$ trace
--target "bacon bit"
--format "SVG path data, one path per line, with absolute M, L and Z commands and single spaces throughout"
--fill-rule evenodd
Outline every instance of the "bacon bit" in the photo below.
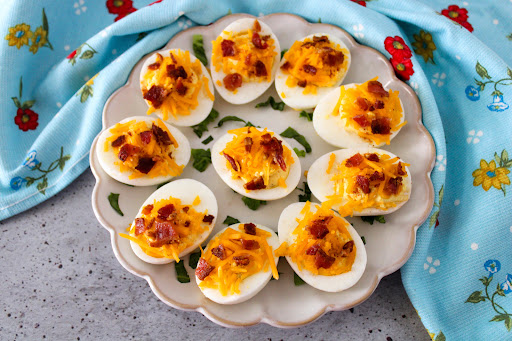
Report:
M 147 144 L 146 145 L 150 143 L 152 138 L 152 131 L 148 131 L 150 130 L 142 132 L 139 135 L 143 144 Z
M 252 149 L 253 141 L 251 137 L 245 137 L 244 141 L 245 147 L 246 152 L 249 153 L 250 153 L 251 149 Z
M 148 64 L 148 69 L 151 70 L 155 70 L 159 68 L 160 67 L 160 63 L 156 62 L 154 63 L 153 63 L 149 65 Z
M 389 97 L 389 93 L 383 88 L 382 83 L 381 83 L 378 81 L 369 81 L 368 84 L 368 91 L 371 93 L 378 95 L 378 96 Z
M 317 71 L 317 69 L 315 67 L 308 64 L 304 64 L 306 65 L 303 65 L 303 69 L 305 73 L 310 73 L 308 74 L 315 75 Z
M 328 255 L 320 248 L 319 248 L 316 254 L 315 259 L 315 265 L 318 269 L 323 268 L 327 269 L 331 267 L 335 260 L 335 258 Z
M 229 155 L 223 152 L 224 157 L 227 159 L 234 171 L 238 171 L 238 167 L 234 159 Z
M 305 88 L 307 85 L 307 81 L 305 80 L 299 80 L 297 83 L 298 86 L 301 87 Z
M 324 53 L 322 57 L 322 59 L 323 63 L 327 65 L 332 67 L 336 67 L 344 62 L 344 56 L 343 52 L 334 50 L 332 53 Z
M 269 46 L 268 45 L 266 42 L 262 42 L 262 40 L 259 34 L 255 32 L 252 37 L 252 42 L 256 48 L 261 49 L 265 49 Z
M 406 175 L 406 172 L 403 168 L 401 162 L 399 162 L 397 166 L 397 174 L 400 175 Z
M 376 100 L 374 104 L 375 109 L 383 109 L 384 107 L 384 102 L 379 100 Z
M 259 32 L 261 31 L 261 27 L 260 23 L 256 20 L 254 22 L 253 28 L 254 32 Z
M 198 279 L 202 281 L 203 280 L 214 270 L 214 267 L 209 264 L 204 258 L 200 258 L 197 267 L 195 271 L 195 274 Z
M 152 211 L 154 207 L 152 204 L 149 204 L 147 205 L 143 208 L 142 213 L 145 215 L 149 215 Z
M 139 158 L 137 166 L 136 165 L 135 169 L 144 174 L 148 174 L 151 169 L 152 169 L 156 162 L 153 158 L 149 157 L 141 157 L 143 158 Z
M 289 69 L 290 67 L 291 69 L 291 64 L 287 61 L 279 68 L 284 71 Z
M 262 140 L 260 144 L 263 148 L 266 154 L 273 157 L 274 161 L 279 164 L 280 168 L 284 171 L 286 171 L 286 164 L 283 157 L 283 151 L 282 142 L 275 137 L 270 137 L 270 134 L 266 134 L 262 136 Z
M 383 181 L 385 180 L 385 176 L 383 172 L 380 172 L 376 171 L 370 176 L 369 180 L 372 181 Z
M 246 234 L 252 235 L 256 235 L 256 225 L 252 223 L 248 223 L 244 224 L 244 230 Z
M 272 37 L 270 35 L 265 35 L 260 38 L 264 41 L 270 40 L 269 39 Z
M 379 156 L 375 153 L 368 153 L 364 155 L 367 160 L 375 162 L 379 162 Z
M 347 167 L 354 167 L 358 166 L 362 163 L 364 159 L 362 155 L 359 152 L 348 159 L 346 160 L 345 165 Z
M 191 222 L 187 220 L 184 224 L 184 227 L 189 227 Z
M 387 183 L 384 189 L 385 193 L 390 194 L 397 194 L 399 189 L 402 182 L 402 177 L 399 177 L 395 178 L 391 178 Z
M 185 206 L 185 208 L 184 206 L 182 210 L 186 213 L 188 212 L 190 208 L 187 206 Z
M 135 235 L 137 236 L 143 233 L 146 229 L 145 223 L 145 219 L 143 218 L 136 218 L 135 221 Z
M 365 114 L 361 114 L 355 116 L 351 118 L 362 127 L 366 127 L 370 125 L 370 121 L 369 120 L 366 116 Z
M 390 118 L 384 117 L 380 118 L 378 118 L 374 119 L 371 123 L 371 129 L 373 134 L 381 134 L 383 135 L 390 134 L 391 129 L 391 125 L 390 127 L 391 122 Z
M 172 64 L 167 66 L 167 75 L 172 78 L 176 79 L 180 78 L 187 79 L 187 75 L 188 76 L 183 66 L 179 66 L 177 69 L 174 64 Z
M 365 98 L 361 97 L 357 97 L 356 102 L 360 109 L 367 112 L 370 107 L 370 102 Z
M 156 62 L 161 62 L 163 61 L 163 57 L 160 53 L 156 53 Z
M 237 256 L 233 257 L 234 262 L 235 260 L 236 265 L 241 266 L 245 266 L 249 264 L 250 263 L 250 259 L 249 255 L 239 255 L 241 256 Z
M 170 145 L 173 143 L 172 142 L 167 132 L 162 129 L 153 123 L 152 125 L 152 129 L 153 135 L 154 135 L 157 142 L 158 143 L 164 145 Z
M 214 218 L 214 216 L 212 215 L 206 215 L 204 216 L 202 221 L 206 223 L 211 224 L 213 222 Z
M 361 188 L 362 192 L 366 194 L 369 194 L 371 190 L 370 189 L 370 183 L 368 178 L 364 176 L 358 175 L 356 177 L 356 181 L 357 185 Z
M 261 77 L 266 77 L 268 73 L 265 65 L 262 61 L 258 60 L 255 64 L 255 72 L 256 76 Z
M 182 78 L 178 78 L 176 85 L 176 91 L 180 96 L 184 96 L 185 95 L 187 91 L 187 87 L 183 84 L 183 82 Z
M 174 64 L 177 64 L 177 61 L 172 53 L 170 53 L 170 56 Z
M 138 152 L 139 152 L 140 148 L 136 146 L 129 144 L 124 144 L 121 148 L 118 154 L 118 158 L 122 161 L 126 161 L 127 158 L 130 157 Z
M 118 137 L 111 143 L 112 148 L 113 147 L 118 147 L 122 145 L 125 141 L 126 139 L 125 135 L 122 135 Z
M 227 254 L 226 255 L 226 250 L 223 244 L 219 244 L 219 246 L 214 248 L 212 248 L 211 253 L 215 256 L 221 260 L 223 260 L 226 258 Z
M 316 244 L 312 246 L 306 250 L 306 254 L 309 255 L 316 255 L 316 254 L 320 248 L 321 247 L 317 244 Z
M 352 240 L 347 242 L 346 242 L 342 248 L 342 251 L 340 255 L 342 257 L 347 257 L 353 250 L 354 245 L 354 241 Z
M 243 185 L 246 190 L 257 190 L 264 189 L 267 187 L 265 186 L 263 177 L 259 176 L 261 177 L 259 177 L 248 182 Z
M 319 36 L 314 36 L 313 38 L 313 42 L 324 42 L 329 43 L 329 40 L 327 36 L 323 36 L 317 37 Z
M 167 95 L 168 94 L 166 90 L 162 87 L 155 85 L 154 85 L 145 93 L 143 98 L 147 100 L 151 103 L 154 108 L 159 108 L 162 104 L 164 99 Z
M 241 87 L 242 83 L 242 76 L 238 73 L 234 73 L 232 74 L 228 74 L 228 75 L 224 77 L 223 82 L 226 89 L 230 91 L 233 91 L 238 88 Z
M 163 220 L 167 220 L 170 215 L 175 211 L 175 207 L 173 204 L 169 204 L 165 206 L 164 206 L 158 210 L 158 218 Z
M 224 39 L 221 43 L 221 50 L 222 48 L 223 57 L 228 57 L 237 55 L 236 54 L 235 45 L 234 41 Z
M 329 217 L 325 217 L 318 219 L 314 220 L 309 227 L 309 231 L 313 236 L 316 239 L 322 239 L 329 233 L 329 229 L 327 227 L 329 223 L 332 218 L 332 216 L 327 216 Z
M 251 66 L 251 60 L 252 54 L 250 53 L 246 56 L 245 60 L 245 64 L 249 66 L 250 64 Z
M 253 240 L 249 240 L 241 239 L 240 240 L 242 244 L 242 247 L 247 250 L 254 250 L 260 248 L 260 246 L 258 242 Z
M 155 223 L 155 241 L 150 241 L 149 244 L 152 247 L 159 247 L 166 244 L 170 244 L 175 242 L 179 242 L 180 239 L 178 234 L 173 227 L 171 223 L 167 222 L 161 222 L 157 220 Z

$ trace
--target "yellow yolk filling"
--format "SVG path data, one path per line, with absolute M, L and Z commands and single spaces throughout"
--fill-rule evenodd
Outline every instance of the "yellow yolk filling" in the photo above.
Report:
M 378 162 L 368 160 L 366 156 L 362 154 L 363 160 L 358 166 L 350 167 L 346 166 L 347 158 L 341 162 L 331 171 L 332 166 L 327 169 L 327 174 L 333 173 L 330 179 L 333 185 L 333 194 L 328 196 L 328 200 L 323 203 L 323 206 L 330 208 L 342 204 L 339 208 L 336 208 L 342 216 L 352 215 L 354 211 L 359 212 L 367 208 L 378 208 L 384 210 L 397 206 L 396 204 L 407 200 L 407 196 L 403 193 L 406 189 L 404 183 L 400 183 L 397 194 L 391 194 L 386 192 L 386 187 L 389 181 L 398 177 L 405 178 L 409 176 L 404 167 L 411 165 L 406 163 L 400 162 L 398 157 L 391 158 L 388 154 L 377 154 L 379 158 Z M 371 193 L 365 194 L 358 186 L 356 179 L 358 175 L 369 178 L 376 172 L 382 172 L 385 180 L 379 181 L 369 181 Z M 331 154 L 330 161 L 334 166 L 335 160 L 335 155 Z M 397 174 L 400 166 L 404 175 Z
M 202 221 L 204 216 L 209 214 L 206 209 L 205 212 L 198 212 L 190 205 L 183 205 L 180 199 L 171 197 L 168 199 L 154 200 L 153 208 L 149 214 L 142 213 L 136 218 L 144 218 L 146 224 L 157 218 L 159 209 L 170 204 L 174 205 L 176 216 L 171 222 L 175 231 L 179 234 L 179 242 L 168 244 L 158 247 L 154 247 L 150 246 L 150 235 L 155 229 L 154 225 L 143 233 L 135 236 L 135 223 L 132 224 L 129 230 L 129 235 L 120 233 L 121 236 L 134 242 L 140 246 L 144 253 L 152 257 L 173 259 L 177 262 L 180 262 L 179 254 L 188 247 L 192 246 L 203 233 L 209 229 L 209 224 Z M 187 213 L 182 209 L 188 207 Z M 189 226 L 184 226 L 187 221 Z
M 121 136 L 125 135 L 125 142 L 141 149 L 136 155 L 128 157 L 124 162 L 118 159 L 114 164 L 119 166 L 121 172 L 132 172 L 128 179 L 133 179 L 146 176 L 152 178 L 159 176 L 179 176 L 182 172 L 185 165 L 178 165 L 175 161 L 172 155 L 179 146 L 177 142 L 164 123 L 158 118 L 154 123 L 168 134 L 172 144 L 167 146 L 158 144 L 154 136 L 152 136 L 150 143 L 146 144 L 143 143 L 139 134 L 152 129 L 146 122 L 132 120 L 125 123 L 119 123 L 110 129 L 111 136 L 106 139 L 104 147 L 105 153 L 110 151 L 118 155 L 122 146 L 112 148 L 111 143 Z M 142 173 L 136 169 L 140 155 L 147 157 L 152 157 L 158 160 L 147 174 Z
M 262 271 L 266 271 L 270 268 L 275 279 L 279 278 L 274 259 L 272 248 L 268 245 L 267 240 L 271 235 L 271 233 L 262 229 L 256 228 L 256 235 L 251 235 L 244 232 L 244 224 L 239 224 L 239 231 L 229 228 L 209 242 L 208 250 L 201 255 L 214 269 L 204 280 L 199 283 L 199 288 L 209 288 L 218 290 L 224 296 L 236 294 L 240 294 L 239 286 L 241 282 L 250 276 Z M 240 239 L 258 241 L 259 248 L 251 250 L 244 249 Z M 226 251 L 226 258 L 222 260 L 216 256 L 212 254 L 212 249 L 217 247 L 222 244 Z M 240 255 L 249 256 L 250 260 L 248 265 L 237 265 L 233 258 Z
M 254 127 L 246 127 L 227 131 L 234 135 L 233 139 L 227 143 L 221 154 L 225 153 L 234 159 L 238 167 L 236 172 L 226 159 L 227 168 L 230 169 L 233 179 L 241 179 L 247 183 L 263 176 L 264 184 L 268 187 L 270 176 L 281 170 L 279 165 L 273 162 L 273 158 L 266 155 L 263 147 L 261 146 L 262 136 L 266 134 L 274 136 L 274 132 L 268 132 L 266 128 L 262 131 Z M 287 169 L 294 163 L 291 150 L 283 144 L 283 156 Z M 252 138 L 252 146 L 250 152 L 247 152 L 245 145 L 245 138 Z M 278 186 L 286 188 L 285 180 L 288 173 L 285 173 L 278 181 Z
M 345 119 L 345 126 L 356 133 L 362 138 L 370 141 L 377 145 L 383 143 L 390 144 L 390 137 L 392 133 L 397 131 L 402 127 L 407 124 L 407 121 L 401 122 L 403 115 L 403 109 L 399 97 L 399 91 L 388 90 L 389 97 L 385 97 L 377 95 L 368 91 L 368 82 L 375 81 L 379 78 L 375 77 L 365 83 L 356 85 L 355 88 L 347 88 L 343 85 L 340 89 L 340 96 L 332 115 L 336 116 L 340 115 L 340 119 Z M 373 134 L 370 125 L 363 127 L 356 122 L 353 118 L 359 115 L 364 115 L 370 121 L 375 118 L 390 118 L 390 134 Z M 370 103 L 375 103 L 378 99 L 384 103 L 384 108 L 376 109 L 371 112 L 364 110 L 358 105 L 356 101 L 358 97 L 364 98 Z
M 200 61 L 197 59 L 191 63 L 189 51 L 178 50 L 173 52 L 172 54 L 177 63 L 175 63 L 170 55 L 166 57 L 159 54 L 157 56 L 156 63 L 159 63 L 159 67 L 154 70 L 148 69 L 141 82 L 143 95 L 153 86 L 158 86 L 164 88 L 168 93 L 160 107 L 155 109 L 149 101 L 150 106 L 147 112 L 148 116 L 157 109 L 161 110 L 164 120 L 168 119 L 171 114 L 175 119 L 180 115 L 186 116 L 190 115 L 191 111 L 197 107 L 199 103 L 198 98 L 199 92 L 203 89 L 204 93 L 210 100 L 214 101 L 214 96 L 211 92 L 208 85 L 208 78 L 203 74 Z M 167 68 L 168 65 L 173 65 L 177 68 L 182 66 L 187 74 L 187 78 L 182 80 L 182 84 L 188 89 L 184 95 L 180 95 L 176 90 L 178 80 L 168 75 Z
M 289 68 L 282 71 L 289 75 L 286 81 L 286 85 L 291 88 L 296 87 L 300 81 L 307 81 L 303 94 L 316 94 L 318 87 L 331 87 L 347 72 L 348 66 L 348 50 L 333 42 L 314 42 L 314 46 L 308 45 L 308 43 L 313 43 L 313 39 L 309 38 L 302 41 L 296 41 L 284 55 L 284 59 L 290 64 Z M 320 53 L 316 49 L 329 48 L 343 52 L 344 60 L 340 65 L 332 66 L 325 64 Z M 304 68 L 305 65 L 313 66 L 316 70 L 315 74 L 306 72 Z
M 351 252 L 345 257 L 341 256 L 342 249 L 345 244 L 353 239 L 347 229 L 348 223 L 338 216 L 331 210 L 320 205 L 314 214 L 311 210 L 311 203 L 308 201 L 301 212 L 304 215 L 302 219 L 296 218 L 297 226 L 292 232 L 294 241 L 290 246 L 285 242 L 274 252 L 278 256 L 290 256 L 293 262 L 298 266 L 299 270 L 305 269 L 316 275 L 333 276 L 351 271 L 356 255 L 357 250 L 355 244 Z M 305 251 L 317 244 L 327 255 L 335 258 L 334 262 L 328 269 L 322 268 L 317 268 L 315 264 L 315 255 L 307 255 Z M 332 217 L 327 226 L 329 232 L 323 239 L 315 239 L 308 229 L 311 223 L 316 220 L 325 218 Z

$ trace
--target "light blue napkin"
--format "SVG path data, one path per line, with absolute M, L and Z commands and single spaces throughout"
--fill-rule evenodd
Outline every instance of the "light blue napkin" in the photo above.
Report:
M 7 2 L 0 13 L 1 28 L 4 39 L 0 44 L 0 130 L 0 220 L 22 212 L 60 191 L 88 167 L 88 155 L 91 142 L 101 128 L 101 112 L 106 99 L 125 82 L 132 67 L 145 54 L 162 46 L 176 33 L 196 24 L 205 25 L 231 12 L 243 12 L 258 15 L 280 12 L 297 14 L 313 22 L 320 20 L 343 27 L 360 42 L 381 51 L 389 58 L 397 73 L 412 86 L 421 100 L 425 124 L 435 140 L 438 156 L 432 177 L 437 195 L 434 210 L 425 224 L 419 228 L 415 251 L 402 271 L 405 288 L 433 339 L 512 339 L 512 195 L 510 191 L 512 161 L 512 70 L 507 65 L 512 65 L 512 1 L 478 1 L 408 0 L 339 1 L 319 2 L 314 0 L 294 1 L 158 1 L 149 7 L 150 0 L 66 1 L 28 0 Z

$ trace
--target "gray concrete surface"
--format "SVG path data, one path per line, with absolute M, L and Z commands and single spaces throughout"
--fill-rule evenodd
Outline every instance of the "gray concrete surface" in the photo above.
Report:
M 279 329 L 263 324 L 243 329 L 223 328 L 211 322 L 199 313 L 175 310 L 162 303 L 151 291 L 145 280 L 134 276 L 124 270 L 114 257 L 106 230 L 101 227 L 95 218 L 91 206 L 91 197 L 94 181 L 92 173 L 88 170 L 63 192 L 32 209 L 0 223 L 0 267 L 1 271 L 0 340 L 99 340 L 135 339 L 140 340 L 168 339 L 175 340 L 301 340 L 305 339 L 326 340 L 430 340 L 405 292 L 398 272 L 384 278 L 373 295 L 366 301 L 350 311 L 331 312 L 309 325 L 294 329 Z

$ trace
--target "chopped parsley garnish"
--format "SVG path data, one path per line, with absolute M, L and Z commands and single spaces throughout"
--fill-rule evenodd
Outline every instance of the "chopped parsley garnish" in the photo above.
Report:
M 366 245 L 366 241 L 364 236 L 361 236 L 361 238 L 363 242 L 364 245 Z
M 213 122 L 218 118 L 219 114 L 213 107 L 210 113 L 203 121 L 196 125 L 192 126 L 194 133 L 200 138 L 201 138 L 204 132 L 208 131 L 208 125 Z
M 297 132 L 296 130 L 290 127 L 289 127 L 279 135 L 283 137 L 289 138 L 293 138 L 294 139 L 304 147 L 307 153 L 311 153 L 312 149 L 310 145 L 307 141 L 305 137 Z
M 289 50 L 287 49 L 283 49 L 281 52 L 281 59 L 283 59 L 284 54 Z
M 366 222 L 372 225 L 373 225 L 373 222 L 376 221 L 383 224 L 386 222 L 384 216 L 382 215 L 378 215 L 380 216 L 361 216 L 362 221 Z
M 190 254 L 189 259 L 189 265 L 192 269 L 196 269 L 198 262 L 201 256 L 201 252 L 199 251 Z
M 312 193 L 309 187 L 307 182 L 303 182 L 304 186 L 304 189 L 298 188 L 297 189 L 304 193 L 303 194 L 299 194 L 299 202 L 304 202 L 311 201 L 311 195 Z
M 267 203 L 266 201 L 249 198 L 244 196 L 243 198 L 242 196 L 242 200 L 247 207 L 252 210 L 256 210 L 262 205 L 266 205 Z
M 181 283 L 188 283 L 190 282 L 190 278 L 185 268 L 183 260 L 179 262 L 175 262 L 175 266 L 176 276 L 177 280 Z
M 202 141 L 202 144 L 206 145 L 210 143 L 212 140 L 213 142 L 213 137 L 210 135 L 209 137 Z
M 203 149 L 192 149 L 191 152 L 192 156 L 194 160 L 193 165 L 194 168 L 200 172 L 204 172 L 208 166 L 211 162 L 211 153 L 210 149 L 205 150 Z
M 119 198 L 119 194 L 115 193 L 110 193 L 108 197 L 108 200 L 111 206 L 119 215 L 124 216 L 124 215 L 119 206 L 118 200 Z
M 223 224 L 225 224 L 229 226 L 230 225 L 236 224 L 241 222 L 237 219 L 228 215 L 224 221 L 223 220 Z
M 220 120 L 215 128 L 217 128 L 221 127 L 224 123 L 232 121 L 241 122 L 242 122 L 246 124 L 248 123 L 244 120 L 236 116 L 226 116 Z
M 203 40 L 203 36 L 199 34 L 194 34 L 192 40 L 192 44 L 195 57 L 200 60 L 203 65 L 206 66 L 208 65 L 208 61 L 205 53 Z
M 300 157 L 305 157 L 306 155 L 306 151 L 304 150 L 299 150 L 299 149 L 294 147 L 293 149 L 299 158 Z
M 273 108 L 271 109 L 282 111 L 284 110 L 285 103 L 283 102 L 276 102 L 274 98 L 271 95 L 267 100 L 267 101 L 256 104 L 256 108 L 271 106 Z
M 294 284 L 295 286 L 299 286 L 305 284 L 305 281 L 301 278 L 294 272 Z
M 300 112 L 299 117 L 301 117 L 305 118 L 309 121 L 311 122 L 313 119 L 313 112 L 310 113 L 305 111 L 306 110 L 304 110 Z

